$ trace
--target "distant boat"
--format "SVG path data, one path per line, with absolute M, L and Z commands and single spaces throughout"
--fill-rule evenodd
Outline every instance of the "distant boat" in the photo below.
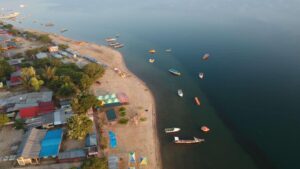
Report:
M 151 49 L 148 51 L 151 55 L 152 54 L 156 53 L 156 50 L 155 49 Z
M 116 49 L 124 47 L 124 44 L 121 44 L 117 45 L 114 46 L 112 47 Z
M 208 60 L 208 59 L 210 55 L 207 53 L 203 55 L 202 59 L 204 60 Z
M 206 140 L 194 137 L 193 139 L 189 140 L 182 140 L 178 138 L 180 137 L 174 137 L 174 143 L 179 144 L 192 144 L 204 142 Z
M 178 92 L 178 96 L 183 97 L 183 91 L 184 90 L 180 89 L 176 92 Z
M 69 30 L 65 28 L 63 29 L 61 29 L 60 32 L 63 33 Z
M 167 53 L 172 52 L 172 49 L 170 48 L 168 49 L 166 49 L 165 52 L 169 52 Z
M 24 8 L 25 6 L 26 5 L 22 4 L 21 3 L 20 8 Z
M 155 61 L 155 59 L 154 58 L 150 58 L 149 61 L 150 63 L 154 63 Z
M 165 128 L 165 133 L 173 133 L 178 132 L 182 129 L 178 128 Z
M 17 12 L 12 13 L 7 15 L 4 15 L 0 16 L 0 19 L 12 19 L 18 16 L 19 15 L 21 14 Z
M 195 97 L 194 99 L 196 104 L 199 106 L 201 105 L 200 101 L 198 97 Z
M 201 130 L 206 133 L 210 131 L 210 130 L 207 126 L 203 126 L 202 125 Z
M 105 41 L 108 42 L 114 42 L 118 39 L 114 38 L 106 38 Z
M 178 71 L 172 68 L 168 70 L 168 71 L 174 75 L 179 76 L 182 74 Z
M 117 38 L 121 35 L 118 33 L 114 36 Z
M 200 72 L 199 74 L 199 78 L 202 79 L 204 78 L 204 73 Z
M 45 24 L 46 27 L 50 27 L 54 26 L 54 24 L 50 22 Z

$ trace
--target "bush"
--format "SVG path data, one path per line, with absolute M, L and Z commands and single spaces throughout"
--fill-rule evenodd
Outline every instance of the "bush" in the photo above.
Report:
M 107 158 L 101 158 L 101 159 L 96 157 L 92 157 L 94 158 L 87 159 L 84 161 L 81 167 L 83 169 L 108 169 L 108 163 L 106 159 Z
M 48 35 L 44 34 L 39 36 L 38 36 L 37 40 L 38 40 L 44 43 L 52 43 L 52 41 L 50 37 Z
M 141 117 L 140 120 L 141 121 L 143 122 L 147 120 L 147 118 L 145 117 Z
M 70 47 L 66 44 L 60 44 L 58 46 L 60 51 L 61 50 L 65 50 Z
M 123 117 L 124 118 L 119 119 L 118 123 L 119 122 L 121 124 L 127 124 L 129 120 L 128 119 Z
M 124 107 L 120 107 L 119 109 L 120 113 L 121 111 L 125 111 L 127 109 Z
M 20 129 L 24 129 L 24 124 L 25 124 L 24 120 L 20 119 L 16 119 L 14 125 L 15 129 L 19 130 Z
M 120 114 L 121 118 L 122 117 L 126 116 L 126 111 L 121 111 Z
M 0 114 L 0 127 L 1 127 L 6 124 L 6 123 L 10 121 L 8 117 L 4 114 Z

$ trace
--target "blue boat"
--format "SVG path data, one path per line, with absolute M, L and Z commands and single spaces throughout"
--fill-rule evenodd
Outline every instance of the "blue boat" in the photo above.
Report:
M 182 74 L 178 71 L 172 68 L 168 70 L 168 71 L 174 75 L 179 76 Z

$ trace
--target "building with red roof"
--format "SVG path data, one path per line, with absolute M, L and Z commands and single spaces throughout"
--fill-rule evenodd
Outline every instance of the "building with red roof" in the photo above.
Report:
M 19 114 L 22 119 L 27 118 L 31 118 L 44 114 L 52 112 L 55 110 L 54 103 L 52 102 L 40 102 L 39 101 L 38 106 L 34 106 L 30 107 L 22 108 L 19 110 Z

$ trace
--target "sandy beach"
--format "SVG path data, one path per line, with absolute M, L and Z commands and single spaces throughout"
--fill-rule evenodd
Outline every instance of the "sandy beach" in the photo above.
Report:
M 104 76 L 99 79 L 101 85 L 94 84 L 92 88 L 95 94 L 101 94 L 123 92 L 128 95 L 130 104 L 126 106 L 127 112 L 127 116 L 129 119 L 129 123 L 125 125 L 120 124 L 110 125 L 104 123 L 103 130 L 106 135 L 108 131 L 112 131 L 116 133 L 118 144 L 117 148 L 113 149 L 109 149 L 105 151 L 105 154 L 110 155 L 112 154 L 121 157 L 121 168 L 126 168 L 129 166 L 128 161 L 129 156 L 128 155 L 129 152 L 136 152 L 137 165 L 139 157 L 147 157 L 148 161 L 148 166 L 139 167 L 139 164 L 134 167 L 141 168 L 158 169 L 162 168 L 159 147 L 159 142 L 157 137 L 155 100 L 151 92 L 144 82 L 142 81 L 131 72 L 127 68 L 121 53 L 108 47 L 91 43 L 74 41 L 59 35 L 50 35 L 54 42 L 65 44 L 68 44 L 71 49 L 82 55 L 86 55 L 95 58 L 108 66 Z M 113 69 L 117 68 L 124 73 L 127 77 L 122 77 Z M 99 113 L 99 118 L 103 117 L 103 113 Z M 146 119 L 144 122 L 141 118 Z

